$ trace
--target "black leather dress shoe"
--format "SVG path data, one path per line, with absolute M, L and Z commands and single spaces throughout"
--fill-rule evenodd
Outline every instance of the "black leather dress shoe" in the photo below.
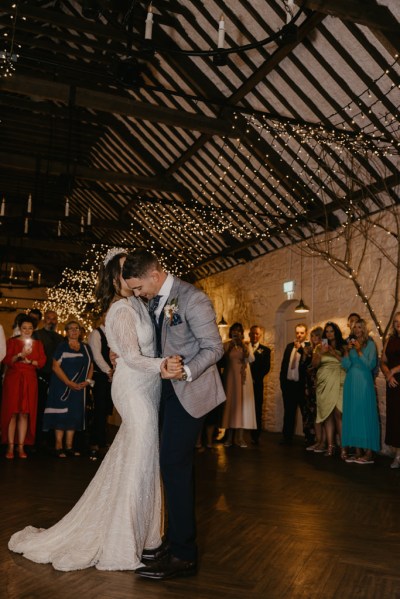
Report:
M 171 555 L 168 556 L 152 565 L 141 567 L 135 570 L 135 573 L 144 578 L 155 580 L 165 580 L 178 577 L 187 577 L 195 575 L 197 572 L 197 566 L 196 562 L 182 560 Z
M 142 555 L 142 561 L 158 561 L 165 557 L 169 552 L 169 546 L 167 542 L 163 542 L 160 546 L 154 549 L 148 549 L 144 548 Z

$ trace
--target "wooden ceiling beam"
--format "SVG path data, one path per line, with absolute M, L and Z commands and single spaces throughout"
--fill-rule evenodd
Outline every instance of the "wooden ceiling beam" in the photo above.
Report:
M 68 105 L 72 97 L 74 107 L 91 109 L 113 114 L 118 114 L 169 126 L 193 130 L 220 136 L 237 137 L 238 133 L 237 129 L 232 129 L 231 123 L 227 120 L 209 117 L 202 115 L 136 101 L 132 98 L 112 94 L 79 87 L 74 87 L 63 83 L 24 76 L 17 76 L 12 78 L 0 80 L 0 90 L 23 95 L 61 102 Z
M 374 27 L 370 27 L 371 31 L 378 40 L 382 45 L 389 53 L 393 58 L 398 58 L 400 54 L 400 42 L 399 35 L 392 32 L 380 30 Z
M 246 95 L 252 91 L 254 87 L 276 68 L 277 65 L 290 54 L 295 47 L 300 43 L 325 19 L 326 15 L 319 13 L 312 13 L 302 24 L 298 29 L 297 40 L 291 43 L 282 44 L 265 62 L 258 70 L 253 73 L 241 87 L 233 94 L 229 98 L 229 104 L 236 104 L 243 99 Z
M 396 20 L 390 10 L 386 7 L 377 3 L 376 0 L 294 0 L 297 5 L 312 10 L 339 18 L 345 21 L 351 21 L 361 25 L 386 31 L 390 31 L 398 35 L 400 32 L 400 25 Z
M 114 28 L 109 25 L 107 26 L 84 19 L 71 16 L 59 11 L 55 11 L 47 8 L 41 8 L 33 6 L 31 2 L 23 3 L 20 2 L 18 9 L 18 19 L 25 17 L 30 20 L 41 22 L 47 25 L 50 23 L 55 26 L 64 29 L 71 30 L 115 41 L 126 43 L 127 37 L 126 32 L 121 29 Z M 8 5 L 1 7 L 0 13 L 15 15 L 15 8 L 11 7 L 12 2 Z
M 80 179 L 105 183 L 121 185 L 142 189 L 163 191 L 179 195 L 186 199 L 192 194 L 183 186 L 165 177 L 148 177 L 120 172 L 108 171 L 85 166 L 86 165 L 71 163 L 70 169 L 76 179 Z M 48 158 L 25 155 L 13 154 L 6 152 L 0 152 L 0 162 L 3 169 L 32 172 L 40 176 L 42 169 L 44 174 L 51 176 L 58 176 L 67 172 L 67 167 L 65 163 Z
M 399 184 L 400 180 L 398 175 L 391 175 L 385 179 L 373 183 L 360 190 L 349 195 L 345 201 L 338 198 L 333 202 L 323 207 L 319 206 L 315 210 L 309 211 L 300 226 L 307 227 L 310 223 L 321 222 L 322 217 L 329 217 L 332 213 L 351 201 L 354 205 L 364 200 L 367 195 L 369 196 L 373 193 L 380 193 Z M 221 252 L 208 258 L 194 266 L 193 270 L 209 265 L 218 259 L 231 257 L 241 251 L 249 248 L 260 242 L 267 240 L 254 237 L 251 239 L 231 245 Z M 280 232 L 276 229 L 270 229 L 268 233 L 272 238 Z M 295 229 L 287 230 L 288 237 L 295 235 Z M 296 228 L 300 224 L 296 223 Z M 297 241 L 301 241 L 300 236 Z M 375 212 L 379 212 L 378 208 Z
M 64 253 L 75 254 L 83 254 L 94 244 L 92 239 L 85 240 L 64 241 L 60 239 L 54 240 L 33 238 L 29 236 L 14 236 L 0 235 L 0 246 L 4 248 L 22 248 L 29 252 L 34 250 L 38 250 L 48 252 L 52 254 Z M 25 260 L 27 255 L 30 255 L 25 253 Z

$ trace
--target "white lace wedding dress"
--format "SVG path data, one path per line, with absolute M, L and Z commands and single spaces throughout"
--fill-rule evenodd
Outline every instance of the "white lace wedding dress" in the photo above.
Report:
M 159 469 L 158 430 L 158 410 L 160 394 L 160 359 L 154 357 L 153 327 L 146 308 L 139 299 L 118 300 L 110 307 L 106 321 L 106 334 L 110 348 L 119 355 L 112 385 L 113 401 L 122 419 L 122 423 L 113 443 L 95 476 L 80 499 L 69 513 L 50 529 L 40 529 L 29 526 L 13 535 L 8 543 L 10 549 L 37 563 L 52 563 L 55 569 L 66 571 L 81 569 L 93 566 L 101 570 L 133 570 L 141 566 L 141 556 L 143 548 L 155 548 L 161 544 L 161 493 Z

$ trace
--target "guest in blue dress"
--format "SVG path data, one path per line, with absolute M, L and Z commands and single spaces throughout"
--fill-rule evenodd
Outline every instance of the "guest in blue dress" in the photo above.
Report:
M 354 462 L 360 464 L 369 464 L 374 463 L 372 452 L 380 450 L 380 430 L 376 394 L 374 384 L 373 373 L 377 363 L 377 353 L 374 341 L 369 337 L 366 322 L 362 318 L 354 324 L 351 337 L 345 349 L 345 354 L 342 360 L 342 365 L 347 372 L 344 384 L 342 443 L 343 447 L 356 447 L 356 457 L 347 457 L 346 462 Z
M 69 321 L 65 327 L 67 338 L 57 347 L 53 357 L 53 371 L 49 387 L 49 391 L 43 421 L 43 431 L 54 429 L 55 433 L 55 445 L 56 455 L 62 459 L 70 455 L 80 455 L 73 448 L 73 444 L 75 431 L 83 430 L 85 426 L 85 400 L 86 388 L 92 384 L 93 362 L 91 350 L 88 345 L 79 340 L 81 328 L 77 321 Z M 65 437 L 65 448 L 63 447 L 64 435 Z

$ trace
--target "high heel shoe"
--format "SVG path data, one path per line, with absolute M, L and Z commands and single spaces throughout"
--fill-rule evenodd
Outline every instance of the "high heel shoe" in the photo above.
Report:
M 18 454 L 19 458 L 26 459 L 28 457 L 24 450 L 24 445 L 22 444 L 18 444 Z
M 400 468 L 400 455 L 396 455 L 396 456 L 390 465 L 391 470 L 392 469 L 396 469 Z
M 328 445 L 327 450 L 324 455 L 324 456 L 329 457 L 333 457 L 335 453 L 335 445 Z
M 14 459 L 14 444 L 8 444 L 7 453 L 6 451 L 5 458 L 8 459 Z
M 342 448 L 341 451 L 340 456 L 343 461 L 346 461 L 348 458 L 348 454 L 346 449 L 344 448 Z

